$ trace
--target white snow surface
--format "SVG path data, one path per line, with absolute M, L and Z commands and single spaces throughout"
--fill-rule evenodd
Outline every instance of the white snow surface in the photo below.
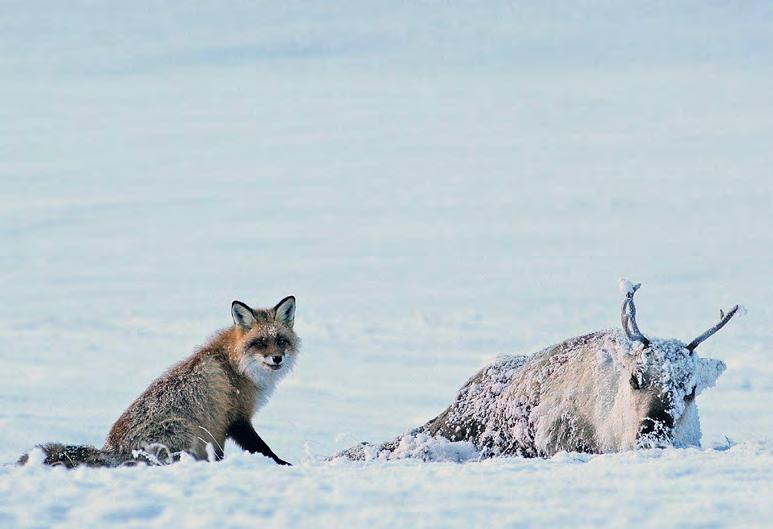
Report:
M 773 517 L 772 327 L 773 199 L 773 16 L 769 3 L 455 2 L 218 3 L 205 6 L 181 1 L 102 4 L 75 2 L 9 2 L 0 13 L 0 527 L 447 527 L 765 527 Z M 636 295 L 637 319 L 644 335 L 689 341 L 716 322 L 718 309 L 742 302 L 748 310 L 699 347 L 700 356 L 721 360 L 728 367 L 715 385 L 698 395 L 703 448 L 645 450 L 595 456 L 563 452 L 549 459 L 496 458 L 478 462 L 468 447 L 412 439 L 402 453 L 433 448 L 439 463 L 412 459 L 326 462 L 323 458 L 361 441 L 382 442 L 423 423 L 448 406 L 465 380 L 500 354 L 527 354 L 570 337 L 619 325 L 620 297 L 613 282 L 622 275 L 643 283 Z M 256 429 L 290 468 L 227 445 L 224 462 L 185 461 L 163 468 L 77 469 L 14 466 L 15 459 L 37 443 L 55 441 L 101 445 L 114 419 L 153 379 L 230 321 L 231 300 L 271 307 L 289 293 L 297 297 L 296 331 L 304 342 L 296 365 L 255 418 Z

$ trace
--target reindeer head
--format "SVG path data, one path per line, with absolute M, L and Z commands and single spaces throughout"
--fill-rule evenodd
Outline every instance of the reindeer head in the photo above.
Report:
M 695 445 L 699 444 L 700 434 L 695 398 L 705 389 L 713 385 L 726 366 L 722 361 L 699 357 L 695 351 L 698 345 L 722 328 L 739 311 L 737 305 L 726 313 L 720 310 L 720 321 L 688 344 L 675 339 L 650 339 L 644 336 L 638 327 L 633 297 L 640 286 L 621 279 L 621 288 L 626 293 L 621 312 L 622 327 L 628 342 L 628 348 L 624 363 L 628 380 L 622 380 L 619 391 L 627 395 L 640 420 L 637 428 L 635 445 L 639 447 L 676 446 Z

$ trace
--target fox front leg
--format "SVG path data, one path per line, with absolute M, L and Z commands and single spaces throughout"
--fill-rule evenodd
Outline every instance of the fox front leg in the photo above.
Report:
M 274 460 L 277 464 L 284 465 L 292 465 L 278 457 L 258 434 L 249 421 L 243 419 L 239 419 L 232 424 L 227 433 L 228 437 L 232 438 L 239 446 L 251 453 L 259 453 Z

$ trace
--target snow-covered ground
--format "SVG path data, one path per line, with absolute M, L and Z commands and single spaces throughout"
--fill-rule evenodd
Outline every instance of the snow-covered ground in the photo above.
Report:
M 773 288 L 773 14 L 768 3 L 541 3 L 247 2 L 205 7 L 186 2 L 102 4 L 85 2 L 7 2 L 0 11 L 0 460 L 0 527 L 311 527 L 710 527 L 765 526 L 773 516 L 773 416 Z M 703 355 L 726 361 L 729 370 L 699 400 L 705 448 L 588 456 L 564 453 L 549 460 L 503 459 L 459 464 L 447 462 L 325 463 L 321 459 L 360 440 L 383 441 L 434 416 L 473 371 L 503 352 L 529 353 L 573 335 L 619 325 L 618 276 L 644 282 L 637 298 L 640 326 L 649 335 L 690 340 L 716 321 L 719 308 L 742 302 L 749 311 L 700 347 Z M 228 445 L 226 461 L 216 464 L 186 462 L 167 468 L 66 471 L 11 463 L 35 443 L 54 440 L 100 445 L 119 412 L 160 372 L 229 321 L 231 299 L 269 306 L 291 292 L 298 297 L 297 331 L 305 342 L 297 366 L 254 423 L 278 454 L 296 465 L 287 469 Z

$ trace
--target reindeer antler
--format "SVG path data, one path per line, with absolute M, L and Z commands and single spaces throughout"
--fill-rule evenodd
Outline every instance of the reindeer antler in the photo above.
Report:
M 633 284 L 621 278 L 620 283 L 621 290 L 623 287 L 627 293 L 621 309 L 621 321 L 623 329 L 628 339 L 632 341 L 639 341 L 646 347 L 651 343 L 641 332 L 636 321 L 636 310 L 633 299 L 634 294 L 640 287 L 642 283 Z
M 736 305 L 726 314 L 720 309 L 720 321 L 688 344 L 686 348 L 690 351 L 693 351 L 701 343 L 710 337 L 718 331 L 735 315 L 739 308 L 739 305 Z

